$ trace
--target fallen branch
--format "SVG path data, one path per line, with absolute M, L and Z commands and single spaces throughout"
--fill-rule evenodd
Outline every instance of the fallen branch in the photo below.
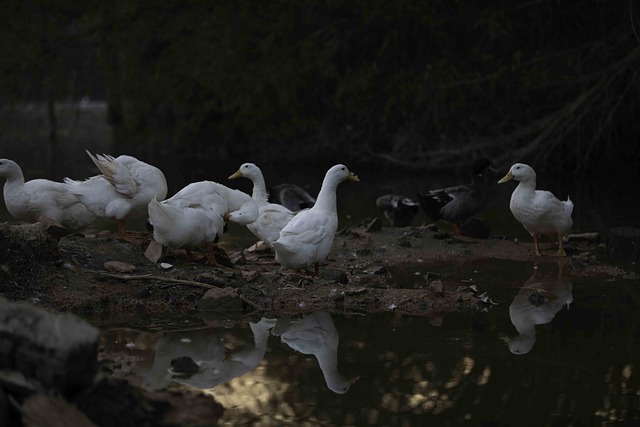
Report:
M 109 273 L 93 270 L 85 270 L 88 272 L 101 275 L 112 278 L 125 281 L 145 280 L 148 279 L 168 282 L 172 283 L 181 284 L 199 287 L 208 289 L 219 288 L 218 286 L 208 284 L 201 282 L 191 280 L 177 279 L 169 278 L 150 274 L 132 275 L 121 275 Z
M 123 275 L 108 273 L 102 271 L 90 270 L 84 270 L 91 273 L 102 275 L 107 277 L 125 281 L 129 281 L 144 280 L 148 279 L 168 282 L 172 283 L 209 289 L 219 289 L 221 287 L 201 282 L 191 280 L 177 279 L 169 278 L 150 274 L 132 275 Z M 258 310 L 265 310 L 265 308 L 241 295 L 238 293 L 237 295 L 242 301 Z

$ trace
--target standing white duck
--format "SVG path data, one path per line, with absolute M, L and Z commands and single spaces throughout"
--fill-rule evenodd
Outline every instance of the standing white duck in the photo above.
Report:
M 64 180 L 66 187 L 70 193 L 74 195 L 91 211 L 98 217 L 115 219 L 118 229 L 119 238 L 125 238 L 125 230 L 124 223 L 125 219 L 144 215 L 147 211 L 148 204 L 154 197 L 161 200 L 165 198 L 167 193 L 167 183 L 164 175 L 160 169 L 127 155 L 122 155 L 115 158 L 109 155 L 92 155 L 88 150 L 87 153 L 102 174 L 91 177 L 83 181 L 79 181 L 66 178 Z
M 6 206 L 9 213 L 18 220 L 30 222 L 43 221 L 47 219 L 54 221 L 67 228 L 74 230 L 86 228 L 97 220 L 96 216 L 91 212 L 73 195 L 68 192 L 63 183 L 44 179 L 36 179 L 25 182 L 23 172 L 17 163 L 8 159 L 0 159 L 0 176 L 6 178 L 3 194 Z
M 253 223 L 247 224 L 247 228 L 257 237 L 270 246 L 279 238 L 280 232 L 289 221 L 294 217 L 295 213 L 280 204 L 269 203 L 264 177 L 259 167 L 252 163 L 243 163 L 240 168 L 228 178 L 233 179 L 244 177 L 250 179 L 253 183 L 252 197 L 258 206 L 259 211 L 257 219 Z
M 572 227 L 572 220 L 571 216 L 574 205 L 568 196 L 566 201 L 560 201 L 550 191 L 536 190 L 536 173 L 529 165 L 517 163 L 511 167 L 509 171 L 498 183 L 503 183 L 513 179 L 519 182 L 510 199 L 510 210 L 515 217 L 533 237 L 535 246 L 535 255 L 541 255 L 539 245 L 539 235 L 542 234 L 556 237 L 558 245 L 557 256 L 566 256 L 563 246 L 563 236 Z
M 278 263 L 287 267 L 297 269 L 315 265 L 315 277 L 319 272 L 319 263 L 327 257 L 331 249 L 338 225 L 336 193 L 337 187 L 341 182 L 346 180 L 359 181 L 358 177 L 349 171 L 345 165 L 339 164 L 329 169 L 326 174 L 315 204 L 312 208 L 300 212 L 281 230 L 279 238 L 273 244 L 276 254 L 275 258 Z
M 169 199 L 160 202 L 154 197 L 148 205 L 149 220 L 153 227 L 153 235 L 155 240 L 165 246 L 185 249 L 189 259 L 193 259 L 189 250 L 204 245 L 207 250 L 207 263 L 214 265 L 218 265 L 214 253 L 214 246 L 224 230 L 225 220 L 229 220 L 244 225 L 254 222 L 258 215 L 258 206 L 250 196 L 242 191 L 231 189 L 221 184 L 210 181 L 202 181 L 189 184 Z

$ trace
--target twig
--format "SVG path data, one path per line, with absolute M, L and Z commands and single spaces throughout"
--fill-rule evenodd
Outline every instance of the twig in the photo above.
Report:
M 149 279 L 193 286 L 209 289 L 220 288 L 217 286 L 208 284 L 201 282 L 191 280 L 177 279 L 169 278 L 150 274 L 134 275 L 121 275 L 109 273 L 93 270 L 85 270 L 90 273 L 99 274 L 108 277 L 120 280 L 127 281 L 144 280 Z

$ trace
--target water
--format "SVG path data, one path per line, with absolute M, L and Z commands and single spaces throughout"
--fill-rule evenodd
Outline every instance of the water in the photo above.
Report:
M 165 332 L 144 332 L 121 329 L 105 331 L 102 338 L 105 351 L 136 357 L 129 368 L 151 386 L 162 387 L 171 383 L 170 360 L 185 355 L 200 363 L 199 372 L 189 377 L 173 377 L 173 386 L 180 382 L 206 391 L 226 407 L 223 425 L 445 425 L 608 425 L 621 421 L 640 420 L 640 382 L 638 378 L 640 355 L 640 291 L 637 281 L 618 279 L 609 282 L 561 274 L 558 265 L 503 261 L 442 267 L 455 272 L 443 279 L 448 286 L 473 283 L 497 304 L 484 309 L 429 318 L 394 314 L 360 316 L 343 313 L 310 313 L 305 320 L 257 318 L 237 326 L 187 329 Z

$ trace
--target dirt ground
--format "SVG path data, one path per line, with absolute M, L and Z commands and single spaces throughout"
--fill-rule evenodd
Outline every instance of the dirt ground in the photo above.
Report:
M 597 238 L 577 239 L 566 245 L 568 256 L 561 259 L 550 255 L 534 256 L 532 242 L 518 242 L 501 238 L 484 240 L 452 237 L 449 233 L 433 226 L 396 228 L 356 226 L 340 230 L 335 239 L 332 252 L 320 269 L 320 277 L 314 277 L 311 271 L 297 271 L 284 268 L 275 263 L 273 252 L 264 246 L 244 248 L 235 243 L 221 242 L 217 256 L 220 266 L 206 265 L 205 260 L 189 261 L 183 251 L 165 251 L 156 264 L 144 256 L 152 240 L 149 232 L 130 232 L 124 241 L 109 231 L 86 236 L 77 234 L 56 237 L 56 227 L 38 224 L 17 226 L 5 224 L 3 229 L 36 234 L 25 239 L 30 242 L 47 241 L 37 245 L 15 245 L 4 250 L 9 259 L 2 262 L 0 293 L 10 300 L 31 302 L 56 311 L 76 313 L 104 324 L 117 323 L 123 324 L 139 322 L 141 318 L 158 314 L 190 315 L 198 313 L 210 318 L 248 315 L 253 312 L 287 315 L 321 309 L 365 313 L 393 310 L 412 315 L 434 315 L 477 307 L 481 299 L 475 290 L 444 281 L 436 276 L 415 275 L 407 279 L 403 272 L 446 263 L 459 263 L 485 259 L 531 261 L 546 259 L 565 263 L 570 274 L 616 276 L 628 274 L 624 269 L 604 264 L 604 247 Z M 3 239 L 3 245 L 10 245 L 10 239 Z

